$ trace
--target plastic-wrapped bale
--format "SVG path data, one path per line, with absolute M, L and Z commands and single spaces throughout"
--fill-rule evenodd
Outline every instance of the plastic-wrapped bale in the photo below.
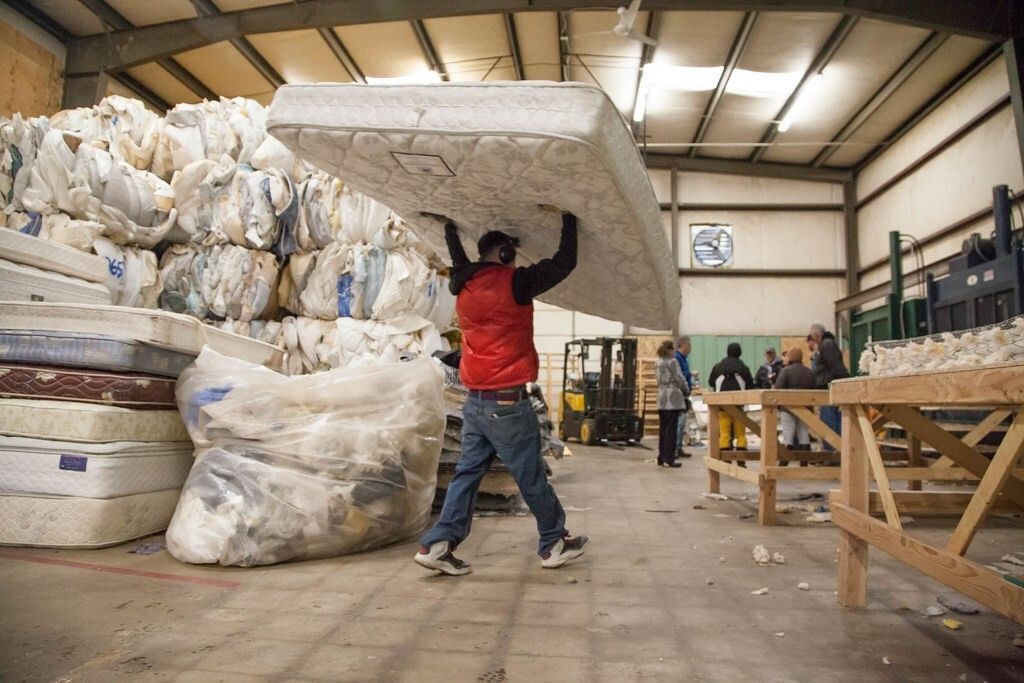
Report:
M 104 235 L 117 244 L 152 247 L 165 237 L 175 222 L 176 212 L 173 206 L 173 192 L 168 185 L 151 173 L 137 169 L 107 152 L 59 130 L 50 130 L 44 137 L 37 151 L 29 182 L 22 195 L 22 205 L 26 210 L 44 214 L 65 213 L 74 218 L 98 222 L 104 227 Z
M 342 215 L 341 204 L 344 188 L 340 180 L 317 172 L 298 185 L 301 209 L 296 230 L 296 240 L 299 251 L 307 252 L 322 249 L 334 242 L 342 224 Z
M 372 243 L 378 232 L 393 215 L 390 208 L 372 199 L 366 195 L 348 187 L 344 187 L 341 196 L 341 230 L 338 236 L 339 241 L 349 244 L 366 243 Z
M 441 396 L 441 376 L 428 358 L 404 363 L 384 363 L 302 377 L 285 377 L 259 366 L 226 357 L 206 349 L 178 380 L 178 403 L 197 448 L 196 459 L 165 537 L 169 552 L 182 562 L 248 566 L 333 556 L 375 548 L 408 538 L 422 531 L 429 520 L 445 420 Z
M 162 288 L 162 283 L 155 253 L 144 249 L 117 245 L 105 238 L 95 238 L 91 249 L 108 262 L 108 279 L 106 283 L 112 294 L 112 301 L 115 305 L 139 308 L 157 308 Z
M 281 345 L 282 323 L 277 321 L 262 321 L 258 320 L 248 321 L 228 320 L 211 323 L 223 330 L 275 345 Z
M 12 119 L 0 118 L 0 210 L 20 211 L 24 208 L 21 203 L 22 194 L 29 183 L 38 147 L 49 129 L 47 119 L 43 118 L 26 119 L 15 113 Z
M 97 106 L 60 111 L 50 118 L 50 128 L 74 133 L 87 142 L 102 141 L 107 149 L 117 158 L 140 170 L 148 170 L 152 162 L 153 154 L 160 136 L 162 119 L 144 106 L 142 102 L 116 95 L 103 98 Z
M 163 283 L 163 292 L 160 297 L 160 307 L 178 313 L 185 313 L 201 319 L 210 317 L 248 321 L 264 316 L 271 316 L 276 310 L 276 296 L 278 268 L 275 256 L 269 252 L 253 250 L 231 245 L 215 245 L 207 247 L 189 244 L 169 246 L 160 260 L 160 276 Z
M 218 101 L 207 101 L 197 104 L 180 104 L 166 114 L 153 157 L 152 171 L 165 180 L 170 180 L 174 174 L 193 162 L 204 159 L 219 160 L 225 156 L 234 162 L 247 163 L 265 138 L 265 109 L 256 102 L 242 98 L 222 98 Z
M 346 245 L 332 243 L 316 254 L 315 261 L 306 278 L 305 284 L 298 296 L 300 312 L 306 316 L 323 320 L 333 320 L 340 317 L 352 317 L 353 311 L 352 299 L 353 273 L 353 248 Z
M 317 252 L 305 254 L 291 254 L 282 267 L 278 287 L 278 302 L 281 307 L 295 314 L 301 314 L 301 307 L 300 296 L 307 286 L 308 280 L 315 267 Z

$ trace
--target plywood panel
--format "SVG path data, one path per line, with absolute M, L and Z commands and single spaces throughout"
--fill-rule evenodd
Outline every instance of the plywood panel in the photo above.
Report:
M 314 29 L 254 35 L 248 38 L 261 54 L 288 83 L 321 82 L 351 82 L 351 77 L 334 55 L 322 37 Z
M 755 26 L 747 48 L 737 66 L 742 69 L 757 72 L 802 75 L 840 19 L 838 15 L 819 13 L 763 13 Z M 722 99 L 719 110 L 708 132 L 707 141 L 722 143 L 757 142 L 791 93 L 781 92 L 772 96 L 754 97 L 728 93 Z M 701 155 L 725 158 L 744 158 L 752 152 L 752 147 L 708 147 L 701 150 Z
M 558 31 L 557 14 L 550 12 L 525 12 L 515 14 L 514 16 L 526 80 L 546 80 L 557 81 L 561 80 L 559 65 Z
M 430 67 L 424 57 L 409 22 L 387 22 L 350 26 L 336 27 L 335 31 L 365 75 L 374 77 L 391 78 L 427 71 Z
M 987 42 L 962 36 L 951 36 L 850 138 L 850 145 L 841 148 L 828 160 L 827 165 L 848 167 L 857 163 L 878 144 L 885 141 L 902 123 L 908 119 L 936 94 L 940 92 L 990 46 Z
M 7 23 L 0 22 L 0 116 L 8 116 L 19 112 L 24 116 L 53 115 L 60 107 L 63 83 L 61 76 L 62 60 Z
M 788 131 L 777 136 L 778 143 L 802 143 L 832 140 L 840 130 L 905 61 L 929 35 L 928 30 L 882 21 L 863 19 L 858 22 L 825 69 L 812 99 L 801 105 L 801 114 Z M 809 163 L 819 152 L 822 147 L 812 145 L 798 147 L 782 146 L 771 148 L 764 160 L 797 163 Z M 862 152 L 866 152 L 862 141 L 850 143 L 859 145 Z
M 109 5 L 133 24 L 137 26 L 143 26 L 196 17 L 193 6 L 189 0 L 161 0 L 157 1 L 123 0 L 105 0 Z
M 257 95 L 272 93 L 273 88 L 245 58 L 229 43 L 225 41 L 179 54 L 176 58 L 183 66 L 219 95 L 230 97 L 242 96 L 256 99 Z
M 158 95 L 172 106 L 181 103 L 193 103 L 198 102 L 202 99 L 156 63 L 147 63 L 127 70 L 127 73 Z
M 996 59 L 993 63 L 946 101 L 917 126 L 869 165 L 857 176 L 857 196 L 866 196 L 926 153 L 937 143 L 954 132 L 979 113 L 1008 94 L 1009 88 L 1004 59 Z

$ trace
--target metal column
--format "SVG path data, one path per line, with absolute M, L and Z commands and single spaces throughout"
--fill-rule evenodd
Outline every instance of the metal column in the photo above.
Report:
M 1006 63 L 1011 97 L 1011 105 L 1016 126 L 1018 145 L 1022 166 L 1024 166 L 1024 93 L 1024 81 L 1024 36 L 1018 34 L 1004 43 L 1003 50 Z
M 679 211 L 678 188 L 678 173 L 677 169 L 673 167 L 670 171 L 670 200 L 671 204 L 670 213 L 671 218 L 670 223 L 670 232 L 671 254 L 677 271 L 679 267 Z M 674 319 L 672 329 L 673 337 L 678 337 L 680 333 L 679 314 Z

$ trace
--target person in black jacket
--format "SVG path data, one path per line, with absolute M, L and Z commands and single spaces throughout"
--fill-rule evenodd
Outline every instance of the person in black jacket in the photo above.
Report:
M 760 366 L 757 371 L 755 377 L 756 388 L 769 389 L 773 388 L 776 379 L 784 364 L 782 358 L 779 357 L 774 347 L 767 347 L 764 352 L 765 356 L 765 363 Z
M 836 342 L 835 336 L 819 323 L 811 325 L 809 336 L 814 342 L 817 349 L 816 357 L 818 361 L 813 364 L 817 389 L 828 389 L 833 380 L 849 377 L 849 372 L 843 362 L 842 353 Z M 841 433 L 841 416 L 838 406 L 822 406 L 820 413 L 821 419 L 837 433 Z M 823 445 L 825 450 L 833 450 L 827 442 Z
M 755 386 L 754 380 L 749 369 L 740 359 L 742 352 L 740 344 L 734 342 L 729 344 L 727 348 L 727 356 L 714 366 L 709 377 L 709 385 L 715 392 L 728 391 L 741 391 Z M 746 450 L 747 444 L 745 429 L 742 423 L 735 420 L 724 411 L 719 410 L 719 448 L 725 450 L 733 449 L 733 439 L 735 438 L 736 450 Z

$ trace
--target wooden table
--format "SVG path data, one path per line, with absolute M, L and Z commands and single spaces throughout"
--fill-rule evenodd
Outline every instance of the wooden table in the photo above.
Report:
M 1024 624 L 1024 587 L 964 556 L 984 519 L 997 503 L 1024 507 L 1024 471 L 1018 468 L 1024 450 L 1024 364 L 1019 364 L 909 376 L 847 379 L 832 383 L 831 402 L 843 407 L 841 489 L 833 495 L 832 520 L 840 529 L 838 602 L 845 607 L 865 606 L 869 546 L 878 547 L 901 561 L 1019 623 Z M 868 415 L 869 406 L 879 410 L 886 419 L 902 426 L 907 432 L 940 452 L 944 457 L 918 476 L 931 480 L 934 469 L 961 470 L 981 480 L 963 508 L 965 494 L 933 491 L 892 491 L 887 469 L 883 465 Z M 911 537 L 902 528 L 899 513 L 910 505 L 932 509 L 952 507 L 959 504 L 963 514 L 945 547 L 926 544 Z M 922 414 L 920 406 L 955 408 L 989 408 L 992 412 L 981 424 L 962 438 L 955 437 Z M 1008 416 L 1012 421 L 991 461 L 979 453 L 974 446 Z M 884 512 L 884 521 L 871 518 L 872 503 Z M 874 476 L 878 492 L 869 491 L 869 477 Z
M 840 436 L 820 419 L 813 409 L 829 404 L 829 392 L 825 390 L 746 390 L 704 393 L 703 398 L 709 409 L 708 424 L 709 455 L 704 459 L 708 470 L 710 492 L 719 493 L 721 474 L 758 486 L 759 490 L 758 518 L 761 525 L 775 524 L 776 516 L 776 482 L 780 480 L 801 480 L 838 479 L 840 467 L 831 466 L 801 468 L 779 466 L 780 460 L 819 462 L 835 459 L 842 444 Z M 796 451 L 778 443 L 777 432 L 780 408 L 785 408 L 808 426 L 810 432 L 836 449 L 837 453 Z M 723 451 L 719 446 L 719 412 L 724 412 L 761 438 L 761 452 Z M 743 412 L 742 406 L 761 405 L 761 418 L 759 423 Z M 740 466 L 737 462 L 760 461 L 759 470 Z

